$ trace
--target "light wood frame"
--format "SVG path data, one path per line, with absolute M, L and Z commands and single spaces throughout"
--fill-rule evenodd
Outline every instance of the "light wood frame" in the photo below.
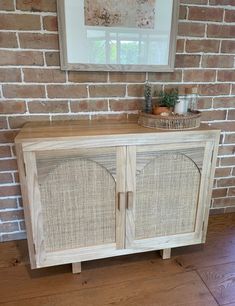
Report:
M 84 71 L 112 71 L 135 72 L 174 72 L 175 59 L 176 47 L 178 27 L 179 7 L 180 0 L 173 0 L 173 7 L 172 12 L 171 27 L 168 61 L 168 65 L 131 65 L 109 64 L 96 64 L 76 63 L 72 63 L 68 62 L 68 53 L 66 39 L 66 32 L 65 9 L 65 0 L 57 0 L 58 24 L 59 31 L 60 53 L 60 61 L 62 70 Z
M 135 134 L 133 130 L 143 129 L 136 126 L 131 126 L 133 132 L 128 134 L 121 131 L 121 125 L 119 130 L 114 130 L 113 134 L 105 136 L 97 130 L 92 134 L 84 128 L 83 135 L 78 136 L 66 135 L 62 132 L 59 137 L 49 139 L 43 130 L 41 136 L 33 138 L 24 139 L 19 136 L 16 140 L 17 154 L 24 207 L 31 264 L 32 268 L 37 268 L 68 263 L 78 263 L 76 271 L 79 271 L 79 263 L 83 261 L 135 253 L 139 253 L 145 251 L 168 249 L 176 247 L 205 242 L 205 240 L 210 203 L 211 193 L 220 133 L 214 130 L 209 130 L 173 132 L 164 133 L 151 131 L 144 129 L 143 133 Z M 41 225 L 40 202 L 40 193 L 38 188 L 35 152 L 51 151 L 56 153 L 57 149 L 64 150 L 76 150 L 80 148 L 98 148 L 100 147 L 116 147 L 117 153 L 117 174 L 119 178 L 117 186 L 117 196 L 121 193 L 121 199 L 120 208 L 117 212 L 116 233 L 118 237 L 116 243 L 100 246 L 72 249 L 59 251 L 46 254 L 44 250 L 43 233 Z M 128 191 L 135 191 L 132 185 L 135 165 L 135 146 L 152 146 L 151 145 L 159 145 L 159 150 L 173 149 L 196 148 L 202 145 L 205 149 L 204 154 L 200 197 L 195 232 L 155 238 L 147 241 L 140 240 L 138 243 L 129 243 L 133 240 L 131 237 L 133 229 L 133 211 L 128 208 L 126 201 Z M 74 130 L 79 134 L 79 128 Z M 133 194 L 129 194 L 130 198 Z

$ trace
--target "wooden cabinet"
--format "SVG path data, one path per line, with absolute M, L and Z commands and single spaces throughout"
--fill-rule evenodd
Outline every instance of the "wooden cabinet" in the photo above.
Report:
M 77 263 L 88 260 L 154 250 L 165 250 L 164 258 L 168 256 L 170 248 L 205 242 L 214 171 L 220 131 L 203 126 L 199 129 L 186 131 L 161 131 L 144 128 L 133 122 L 109 122 L 93 122 L 54 124 L 27 124 L 16 137 L 16 145 L 23 199 L 31 264 L 32 268 L 36 268 L 69 263 Z M 74 265 L 74 270 L 79 270 L 79 264 Z

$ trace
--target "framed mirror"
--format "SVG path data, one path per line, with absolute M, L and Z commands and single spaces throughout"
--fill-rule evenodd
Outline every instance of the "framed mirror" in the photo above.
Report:
M 174 68 L 177 30 L 179 7 L 179 0 L 57 0 L 61 58 L 61 69 L 66 70 L 91 71 L 157 71 L 171 72 Z

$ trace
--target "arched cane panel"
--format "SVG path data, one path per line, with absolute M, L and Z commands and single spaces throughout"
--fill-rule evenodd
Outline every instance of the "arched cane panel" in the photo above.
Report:
M 43 226 L 46 252 L 50 252 L 74 248 L 101 245 L 115 242 L 115 181 L 111 174 L 104 167 L 93 161 L 81 158 L 77 158 L 62 162 L 48 174 L 46 178 L 39 180 L 39 185 L 41 193 L 41 197 L 43 220 Z
M 200 181 L 200 171 L 192 160 L 183 154 L 175 153 L 164 153 L 159 155 L 144 167 L 141 172 L 137 175 L 136 182 L 136 197 L 135 222 L 136 226 L 135 231 L 135 238 L 140 239 L 184 233 L 194 232 L 195 225 Z

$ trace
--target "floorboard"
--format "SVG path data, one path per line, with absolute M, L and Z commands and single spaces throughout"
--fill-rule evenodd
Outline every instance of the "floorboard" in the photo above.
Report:
M 235 261 L 234 263 L 230 263 L 221 265 L 218 265 L 198 270 L 198 272 L 201 277 L 209 289 L 220 305 L 225 305 L 229 303 L 235 303 Z
M 107 305 L 118 306 L 217 306 L 235 306 L 235 213 L 231 214 L 210 217 L 207 241 L 205 245 L 186 247 L 175 249 L 170 260 L 163 261 L 157 252 L 151 252 L 93 261 L 82 263 L 82 274 L 73 275 L 71 271 L 71 265 L 67 265 L 35 270 L 30 269 L 29 264 L 26 241 L 14 241 L 0 244 L 0 306 L 78 306 L 103 306 Z
M 78 291 L 74 291 L 69 293 L 62 293 L 57 295 L 53 295 L 18 301 L 2 304 L 5 306 L 17 306 L 21 305 L 28 306 L 52 306 L 50 305 L 63 306 L 75 305 L 98 306 L 114 305 L 127 306 L 145 305 L 152 306 L 200 306 L 204 305 L 209 306 L 218 306 L 206 287 L 202 282 L 196 272 L 186 272 L 183 278 L 181 274 L 165 277 L 162 281 L 158 278 L 154 278 L 131 281 Z
M 231 262 L 235 262 L 235 213 L 231 213 L 233 214 L 215 215 L 210 217 L 208 229 L 207 239 L 205 245 L 198 245 L 181 248 L 173 249 L 172 256 L 186 271 L 198 269 L 215 265 L 223 264 Z

